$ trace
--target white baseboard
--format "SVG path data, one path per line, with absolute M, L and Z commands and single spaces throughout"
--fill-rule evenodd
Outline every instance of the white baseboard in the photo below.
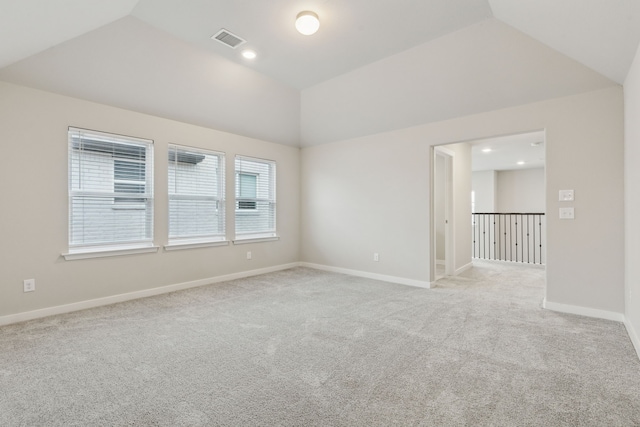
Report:
M 629 319 L 625 319 L 624 323 L 629 336 L 635 349 L 638 356 L 640 359 L 640 338 L 632 324 L 627 320 Z
M 54 315 L 67 313 L 126 301 L 158 295 L 206 285 L 221 282 L 243 278 L 288 269 L 301 265 L 297 262 L 235 273 L 176 284 L 116 295 L 73 303 L 25 312 L 2 316 L 0 318 L 0 326 L 41 318 Z
M 455 270 L 454 275 L 456 275 L 456 276 L 468 270 L 473 267 L 473 266 L 472 262 L 469 263 Z
M 620 313 L 603 310 L 584 307 L 551 302 L 544 299 L 542 304 L 543 308 L 554 311 L 571 314 L 575 314 L 589 317 L 615 321 L 624 322 L 625 318 L 624 314 Z
M 429 289 L 430 287 L 430 282 L 422 281 L 418 280 L 386 275 L 355 270 L 311 263 L 301 262 L 300 266 L 321 270 L 345 274 L 388 282 Z
M 444 260 L 438 259 L 437 258 L 435 262 L 437 266 L 438 265 L 446 265 L 446 261 Z

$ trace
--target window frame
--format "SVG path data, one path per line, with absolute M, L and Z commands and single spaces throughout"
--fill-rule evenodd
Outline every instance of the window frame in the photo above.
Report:
M 254 173 L 242 172 L 236 172 L 236 179 L 239 184 L 238 192 L 240 197 L 246 199 L 256 199 L 257 195 L 257 182 L 259 174 Z M 243 176 L 248 177 L 253 177 L 253 187 L 252 196 L 243 196 L 243 185 L 242 178 Z M 237 210 L 243 211 L 248 210 L 256 210 L 257 208 L 255 200 L 245 200 L 238 202 Z
M 168 186 L 167 191 L 168 201 L 167 212 L 168 222 L 167 226 L 168 242 L 165 246 L 165 250 L 172 250 L 227 245 L 226 232 L 226 181 L 225 177 L 226 154 L 223 152 L 175 144 L 168 144 L 167 173 Z M 172 210 L 171 205 L 172 200 L 215 201 L 217 213 L 220 217 L 218 222 L 219 232 L 211 234 L 189 235 L 172 234 L 171 225 Z M 217 187 L 215 189 L 215 196 L 182 192 L 172 192 L 171 179 L 171 170 L 172 166 L 176 168 L 181 163 L 191 163 L 195 165 L 200 162 L 196 159 L 202 155 L 201 162 L 208 158 L 216 158 Z M 174 174 L 174 191 L 177 184 L 178 175 Z M 186 161 L 179 161 L 181 156 Z
M 68 127 L 68 252 L 63 254 L 65 259 L 70 260 L 119 255 L 130 253 L 143 253 L 157 251 L 158 247 L 154 245 L 154 212 L 153 177 L 154 144 L 152 140 L 73 127 Z M 145 200 L 140 205 L 136 205 L 135 210 L 144 210 L 144 225 L 137 229 L 145 236 L 141 238 L 123 239 L 119 238 L 89 239 L 82 233 L 78 235 L 73 233 L 78 227 L 83 228 L 91 218 L 83 213 L 79 215 L 74 211 L 74 203 L 80 203 L 84 200 L 96 200 L 101 201 L 99 206 L 104 209 L 119 209 L 115 200 L 119 197 L 124 199 L 133 197 Z M 123 153 L 129 149 L 125 147 L 136 147 L 131 149 L 144 154 L 144 167 L 145 181 L 144 193 L 135 193 L 116 192 L 115 179 L 110 192 L 109 190 L 92 188 L 75 175 L 80 176 L 99 173 L 102 160 L 92 167 L 85 166 L 89 155 L 111 157 L 113 169 L 111 179 L 115 178 L 115 162 L 119 160 L 130 161 Z M 117 227 L 117 223 L 112 223 L 111 228 L 105 227 L 107 237 Z M 110 163 L 105 160 L 105 166 Z M 124 210 L 132 207 L 123 207 Z
M 146 177 L 146 163 L 141 161 L 135 160 L 114 159 L 114 174 L 113 178 L 114 188 L 114 193 L 122 193 L 121 191 L 117 191 L 117 184 L 124 185 L 137 186 L 141 187 L 143 191 L 140 192 L 136 191 L 130 193 L 136 193 L 145 194 L 146 188 L 146 179 L 142 180 L 133 180 L 117 178 L 117 163 L 128 163 L 142 165 L 144 166 L 144 172 L 143 173 Z M 119 197 L 114 197 L 113 204 L 113 209 L 132 210 L 142 210 L 146 209 L 145 203 L 144 199 L 139 198 Z
M 276 176 L 277 169 L 277 165 L 276 161 L 265 159 L 241 155 L 236 155 L 234 163 L 235 189 L 234 213 L 235 217 L 235 231 L 234 244 L 239 244 L 263 241 L 278 240 L 277 227 L 277 201 L 276 194 L 277 180 Z M 251 216 L 256 217 L 262 215 L 258 205 L 268 203 L 267 220 L 271 226 L 265 229 L 257 229 L 245 231 L 239 231 L 238 226 L 239 222 L 239 218 Z M 256 197 L 240 197 L 241 190 L 240 183 L 240 175 L 252 175 L 256 176 Z M 259 181 L 260 174 L 242 167 L 242 162 L 254 163 L 264 165 L 268 167 L 268 175 L 265 179 L 268 184 L 266 188 Z M 254 203 L 255 208 L 240 208 L 241 203 Z M 264 197 L 259 194 L 261 188 L 268 191 L 268 196 Z

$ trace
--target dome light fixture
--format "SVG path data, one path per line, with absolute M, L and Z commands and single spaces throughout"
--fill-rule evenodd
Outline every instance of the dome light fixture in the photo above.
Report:
M 297 31 L 304 35 L 311 35 L 318 31 L 320 24 L 318 16 L 315 12 L 309 11 L 303 11 L 298 14 L 296 18 L 295 25 Z

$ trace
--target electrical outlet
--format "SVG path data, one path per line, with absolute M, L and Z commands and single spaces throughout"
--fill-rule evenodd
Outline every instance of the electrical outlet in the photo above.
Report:
M 23 288 L 24 292 L 31 292 L 35 291 L 35 279 L 25 279 L 23 282 Z
M 247 260 L 251 260 L 252 258 L 252 253 L 249 251 L 248 251 L 246 256 Z
M 379 255 L 378 253 L 374 253 L 373 256 L 373 260 L 374 262 L 378 262 L 379 260 Z

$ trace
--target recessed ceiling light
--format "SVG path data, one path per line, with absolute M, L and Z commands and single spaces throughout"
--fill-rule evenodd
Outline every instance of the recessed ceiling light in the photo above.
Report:
M 249 49 L 246 49 L 242 51 L 242 56 L 246 59 L 254 59 L 257 57 L 257 53 L 253 50 Z
M 296 18 L 295 25 L 297 31 L 304 35 L 311 35 L 318 31 L 320 25 L 318 15 L 311 11 L 303 11 L 298 14 Z
M 519 161 L 518 160 L 517 165 L 523 165 L 526 163 L 523 161 Z
M 484 153 L 488 153 L 492 151 L 492 149 L 490 148 L 486 148 L 482 149 L 482 152 Z

